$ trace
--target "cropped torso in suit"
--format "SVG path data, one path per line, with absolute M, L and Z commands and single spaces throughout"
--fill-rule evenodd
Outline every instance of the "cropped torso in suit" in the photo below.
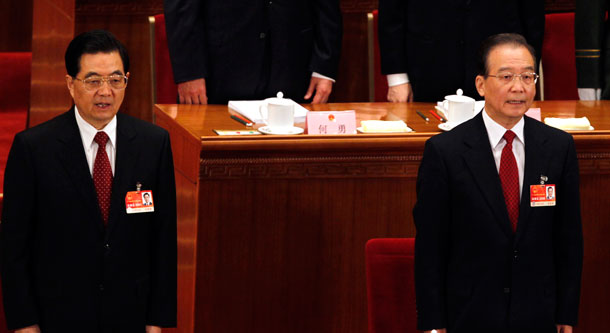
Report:
M 465 95 L 479 99 L 474 83 L 477 71 L 475 62 L 480 44 L 487 37 L 495 34 L 512 32 L 522 34 L 535 49 L 539 58 L 544 32 L 544 0 L 430 0 L 426 1 L 408 0 L 379 0 L 379 36 L 382 74 L 407 73 L 411 82 L 415 101 L 442 101 L 444 96 L 455 94 L 458 88 L 463 89 Z
M 414 209 L 414 218 L 417 229 L 415 259 L 418 328 L 424 330 L 447 327 L 450 333 L 473 332 L 556 332 L 555 324 L 577 324 L 582 258 L 582 236 L 579 201 L 578 167 L 573 140 L 570 135 L 529 118 L 524 118 L 525 167 L 519 217 L 516 233 L 512 232 L 500 182 L 483 119 L 481 114 L 449 132 L 435 136 L 428 140 L 419 172 L 417 186 L 417 203 Z M 540 184 L 541 175 L 548 178 L 546 184 L 556 184 L 556 206 L 542 207 L 530 207 L 530 185 Z
M 176 326 L 176 217 L 175 188 L 172 157 L 168 133 L 153 125 L 119 113 L 117 119 L 116 160 L 108 225 L 104 226 L 98 204 L 95 189 L 73 110 L 40 125 L 20 133 L 15 138 L 6 170 L 5 202 L 2 220 L 2 281 L 7 323 L 12 329 L 38 324 L 44 332 L 144 332 L 145 325 Z M 155 195 L 154 213 L 126 214 L 125 196 L 128 191 L 135 191 L 137 182 Z
M 210 104 L 226 103 L 230 99 L 260 99 L 275 96 L 278 91 L 283 91 L 284 96 L 301 101 L 307 90 L 313 71 L 331 78 L 336 78 L 342 35 L 342 21 L 338 0 L 276 0 L 272 1 L 230 0 L 165 0 L 165 12 L 169 47 L 175 79 L 177 83 L 206 77 L 207 94 Z

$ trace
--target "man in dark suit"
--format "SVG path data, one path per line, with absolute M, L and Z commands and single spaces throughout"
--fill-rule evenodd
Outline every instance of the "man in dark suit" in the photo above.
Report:
M 2 283 L 7 326 L 20 332 L 160 332 L 162 327 L 176 326 L 176 204 L 173 165 L 169 137 L 166 131 L 153 125 L 117 112 L 122 103 L 129 73 L 129 60 L 125 47 L 109 32 L 98 30 L 79 35 L 71 42 L 66 51 L 67 85 L 75 105 L 66 113 L 16 135 L 6 167 L 5 194 L 0 237 Z M 154 192 L 155 201 L 154 212 L 126 214 L 126 193 L 140 189 Z
M 463 90 L 465 95 L 475 98 L 479 97 L 475 88 L 476 65 L 474 61 L 479 45 L 486 37 L 500 33 L 519 33 L 525 36 L 527 40 L 536 49 L 536 54 L 540 54 L 544 32 L 545 0 L 429 0 L 425 1 L 411 0 L 379 0 L 379 37 L 382 73 L 388 75 L 388 100 L 392 102 L 421 101 L 434 102 L 443 100 L 445 95 L 453 95 L 459 87 Z
M 460 333 L 487 332 L 544 333 L 558 332 L 569 333 L 577 322 L 583 247 L 580 213 L 578 164 L 572 136 L 524 115 L 534 99 L 536 81 L 534 52 L 521 35 L 501 33 L 486 40 L 481 49 L 479 72 L 476 81 L 478 92 L 485 97 L 485 108 L 475 117 L 450 131 L 430 138 L 426 144 L 417 182 L 417 202 L 413 211 L 416 228 L 415 269 L 418 328 L 425 331 L 436 329 L 440 332 Z M 555 185 L 555 199 L 546 206 L 539 205 L 532 197 L 545 195 L 544 186 Z
M 577 84 L 579 96 L 581 100 L 591 100 L 610 99 L 610 21 L 606 19 L 607 11 L 610 6 L 610 0 L 577 0 L 575 3 L 575 36 L 577 79 Z
M 166 29 L 174 76 L 178 89 L 180 103 L 207 104 L 225 104 L 229 100 L 253 100 L 276 96 L 279 91 L 298 102 L 312 99 L 311 103 L 325 103 L 332 89 L 333 82 L 336 77 L 342 38 L 342 19 L 338 0 L 276 0 L 272 1 L 216 0 L 165 0 Z

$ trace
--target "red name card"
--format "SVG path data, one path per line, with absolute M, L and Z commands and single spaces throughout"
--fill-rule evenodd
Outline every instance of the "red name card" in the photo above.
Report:
M 311 111 L 307 113 L 307 128 L 308 134 L 334 135 L 337 134 L 356 134 L 356 118 L 354 109 L 347 111 Z

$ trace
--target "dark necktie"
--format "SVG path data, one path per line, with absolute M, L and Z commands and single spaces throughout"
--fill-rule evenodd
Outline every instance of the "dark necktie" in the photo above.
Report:
M 109 139 L 108 135 L 104 131 L 96 133 L 94 140 L 98 145 L 98 148 L 93 168 L 93 179 L 97 194 L 98 202 L 105 226 L 107 224 L 109 212 L 112 182 L 113 176 L 108 156 L 106 152 L 106 145 Z
M 506 205 L 513 232 L 516 231 L 519 213 L 519 204 L 520 200 L 519 187 L 519 175 L 516 160 L 512 150 L 512 142 L 516 135 L 513 131 L 507 130 L 503 137 L 506 141 L 506 144 L 502 151 L 500 165 L 499 173 Z

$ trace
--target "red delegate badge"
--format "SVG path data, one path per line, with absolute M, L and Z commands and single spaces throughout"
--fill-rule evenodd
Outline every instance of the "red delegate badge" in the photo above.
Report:
M 126 212 L 129 214 L 137 213 L 154 212 L 154 204 L 152 195 L 152 191 L 132 191 L 127 193 L 125 199 L 126 208 Z
M 531 207 L 552 206 L 556 206 L 556 199 L 555 184 L 548 184 L 546 185 L 531 185 L 530 188 Z

